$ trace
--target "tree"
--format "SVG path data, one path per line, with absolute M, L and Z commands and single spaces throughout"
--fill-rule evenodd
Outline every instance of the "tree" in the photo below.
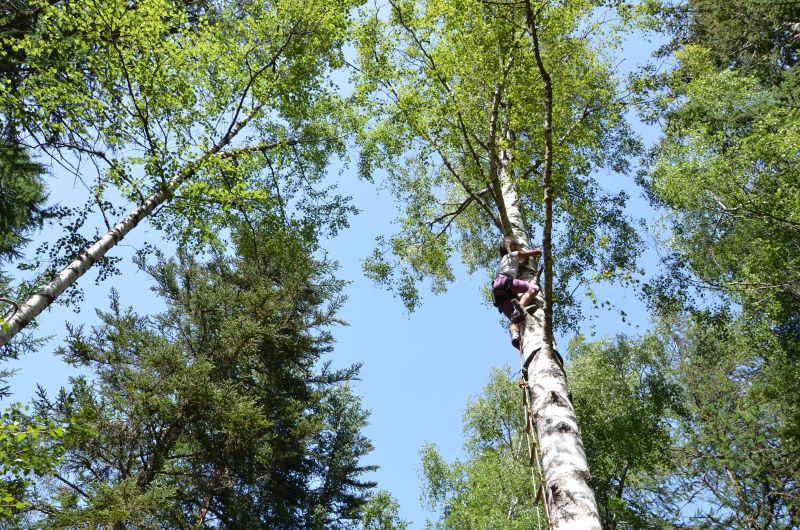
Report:
M 668 49 L 678 62 L 675 69 L 656 76 L 648 71 L 639 84 L 654 98 L 643 107 L 645 117 L 664 122 L 663 136 L 650 153 L 642 180 L 654 204 L 666 209 L 670 225 L 671 275 L 652 286 L 651 293 L 659 311 L 673 321 L 687 306 L 694 309 L 682 324 L 673 324 L 673 333 L 683 353 L 690 422 L 685 427 L 687 461 L 682 484 L 685 490 L 710 492 L 705 500 L 714 506 L 700 516 L 712 528 L 780 528 L 797 526 L 796 468 L 786 458 L 794 458 L 798 447 L 797 418 L 797 361 L 800 350 L 797 325 L 800 320 L 798 229 L 798 168 L 796 152 L 800 139 L 796 116 L 798 44 L 795 25 L 800 16 L 796 3 L 716 2 L 688 2 L 688 8 L 669 13 L 683 25 Z M 676 279 L 724 308 L 716 311 L 698 310 L 704 305 L 686 297 L 665 305 L 664 286 Z M 745 29 L 742 24 L 749 18 L 754 24 Z
M 753 312 L 786 324 L 797 321 L 799 308 L 800 250 L 796 243 L 800 235 L 797 202 L 800 195 L 796 150 L 800 140 L 797 117 L 798 55 L 800 49 L 793 24 L 800 20 L 800 8 L 795 3 L 738 1 L 733 2 L 691 1 L 671 19 L 684 30 L 677 32 L 671 47 L 678 67 L 659 76 L 646 72 L 639 87 L 647 89 L 653 103 L 643 106 L 645 118 L 664 121 L 663 136 L 648 157 L 647 171 L 641 178 L 654 204 L 668 210 L 674 236 L 670 245 L 676 261 L 702 282 L 703 287 L 723 294 Z
M 795 2 L 764 2 L 749 0 L 720 1 L 716 0 L 690 0 L 679 3 L 663 2 L 658 11 L 672 36 L 672 41 L 662 51 L 662 55 L 689 43 L 704 46 L 711 51 L 715 68 L 723 70 L 730 68 L 758 78 L 766 84 L 781 84 L 797 63 L 799 46 L 797 40 L 800 18 L 800 8 Z
M 0 343 L 5 343 L 94 264 L 114 265 L 104 254 L 141 220 L 149 218 L 177 242 L 213 242 L 219 230 L 209 222 L 223 220 L 233 209 L 250 208 L 255 201 L 272 200 L 288 189 L 317 201 L 320 191 L 315 188 L 330 153 L 344 148 L 338 129 L 343 110 L 323 79 L 326 73 L 342 64 L 341 46 L 346 35 L 351 2 L 226 2 L 190 8 L 167 0 L 145 0 L 132 8 L 126 1 L 64 3 L 32 0 L 29 7 L 38 13 L 32 30 L 2 34 L 2 46 L 25 51 L 18 58 L 27 74 L 13 84 L 0 87 L 6 115 L 13 115 L 22 142 L 74 174 L 87 189 L 87 205 L 74 209 L 71 230 L 39 250 L 55 252 L 55 265 L 45 272 L 59 275 L 19 308 L 0 335 Z M 107 233 L 99 239 L 80 231 L 92 211 Z M 131 205 L 131 214 L 115 226 L 111 223 Z M 323 206 L 320 216 L 332 212 Z
M 600 23 L 593 18 L 595 5 L 591 1 L 533 8 L 528 2 L 474 2 L 392 2 L 389 14 L 368 16 L 359 36 L 360 98 L 372 118 L 370 131 L 362 136 L 362 173 L 367 176 L 378 159 L 389 170 L 388 183 L 405 209 L 401 232 L 389 241 L 383 240 L 365 268 L 377 280 L 399 285 L 398 291 L 411 310 L 419 301 L 417 282 L 430 278 L 433 290 L 442 292 L 453 277 L 449 263 L 452 251 L 459 250 L 468 270 L 491 269 L 493 249 L 503 235 L 513 235 L 530 244 L 529 223 L 543 223 L 544 269 L 544 311 L 527 320 L 522 358 L 534 395 L 534 411 L 544 455 L 548 498 L 555 525 L 572 524 L 586 529 L 598 523 L 577 427 L 552 337 L 554 320 L 566 330 L 578 320 L 575 288 L 599 279 L 629 280 L 640 241 L 622 213 L 626 194 L 606 195 L 589 175 L 602 165 L 624 171 L 627 156 L 637 147 L 623 119 L 617 89 L 601 48 Z M 553 458 L 556 445 L 569 446 L 574 459 Z M 390 250 L 401 263 L 391 266 Z M 578 512 L 565 513 L 567 503 Z
M 345 528 L 359 518 L 373 484 L 360 478 L 372 468 L 359 462 L 372 446 L 360 432 L 368 417 L 346 384 L 358 373 L 357 365 L 334 371 L 329 361 L 318 364 L 333 342 L 329 329 L 336 321 L 342 283 L 330 276 L 330 265 L 310 258 L 312 245 L 291 230 L 264 231 L 268 225 L 256 223 L 254 232 L 245 225 L 237 235 L 237 257 L 218 256 L 203 264 L 186 254 L 145 267 L 156 281 L 156 290 L 169 307 L 162 315 L 144 316 L 123 307 L 114 295 L 108 312 L 99 312 L 103 324 L 90 330 L 74 327 L 61 353 L 68 362 L 91 371 L 53 398 L 41 393 L 35 403 L 37 413 L 47 420 L 74 424 L 53 479 L 42 478 L 26 499 L 31 506 L 15 520 L 46 529 L 88 525 L 116 528 L 201 528 L 222 526 L 241 528 Z
M 404 530 L 408 527 L 409 523 L 400 519 L 398 513 L 399 505 L 389 493 L 380 489 L 372 495 L 363 510 L 361 524 L 364 530 Z
M 21 257 L 21 250 L 28 241 L 26 236 L 35 228 L 40 226 L 49 214 L 44 205 L 47 197 L 42 176 L 43 167 L 31 159 L 29 153 L 9 140 L 0 138 L 0 264 Z M 18 310 L 11 279 L 4 271 L 0 270 L 0 326 Z M 13 346 L 0 350 L 0 360 L 17 357 L 20 353 L 34 348 L 37 341 L 31 337 L 24 337 Z M 0 385 L 10 373 L 5 370 L 0 369 Z M 0 397 L 4 397 L 7 387 L 0 387 Z
M 651 332 L 638 339 L 622 336 L 588 343 L 579 335 L 569 344 L 570 362 L 567 368 L 574 394 L 575 405 L 593 477 L 603 528 L 610 530 L 621 528 L 674 528 L 680 508 L 686 497 L 674 492 L 671 483 L 679 466 L 674 465 L 679 450 L 679 437 L 673 426 L 685 417 L 686 390 L 678 372 L 678 361 L 657 332 Z
M 20 247 L 28 242 L 25 234 L 41 224 L 45 215 L 44 204 L 47 198 L 42 177 L 43 167 L 31 160 L 28 152 L 4 140 L 0 144 L 0 262 L 20 257 Z
M 796 403 L 798 368 L 791 352 L 783 349 L 769 328 L 746 323 L 726 312 L 714 313 L 705 311 L 666 321 L 664 344 L 679 355 L 678 374 L 686 397 L 683 404 L 684 412 L 676 426 L 675 466 L 669 480 L 679 499 L 692 500 L 691 514 L 683 514 L 684 520 L 712 529 L 770 529 L 795 528 L 800 522 L 800 490 L 798 462 L 800 451 L 797 434 L 798 410 Z
M 465 458 L 448 465 L 433 444 L 426 445 L 422 450 L 423 499 L 429 507 L 440 514 L 440 520 L 429 524 L 433 528 L 444 530 L 477 528 L 496 529 L 548 528 L 544 512 L 535 503 L 537 484 L 533 484 L 525 432 L 525 420 L 519 387 L 509 379 L 508 371 L 494 370 L 482 392 L 468 404 L 464 416 Z
M 588 343 L 580 335 L 570 342 L 568 371 L 575 396 L 575 407 L 590 464 L 603 528 L 609 530 L 620 528 L 675 528 L 684 498 L 674 491 L 674 481 L 682 477 L 676 459 L 681 450 L 675 424 L 687 417 L 684 405 L 685 391 L 677 369 L 678 359 L 669 353 L 661 335 L 651 333 L 639 339 L 620 337 Z M 536 507 L 537 485 L 535 475 L 532 483 L 525 429 L 525 417 L 519 387 L 511 381 L 508 371 L 495 370 L 480 394 L 468 403 L 464 417 L 465 459 L 448 464 L 432 444 L 422 449 L 423 498 L 441 517 L 431 527 L 443 529 L 502 528 L 547 528 L 545 513 Z

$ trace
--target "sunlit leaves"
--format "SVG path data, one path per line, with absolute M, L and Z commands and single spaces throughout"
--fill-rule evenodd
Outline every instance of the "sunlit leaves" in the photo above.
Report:
M 66 434 L 65 427 L 50 420 L 28 416 L 27 407 L 23 407 L 19 404 L 14 404 L 0 415 L 0 476 L 2 480 L 0 487 L 0 519 L 28 507 L 29 503 L 25 499 L 25 490 L 36 478 L 49 475 L 58 463 L 63 450 L 62 440 Z
M 119 220 L 120 215 L 179 175 L 191 185 L 177 193 L 175 207 L 156 210 L 154 223 L 170 238 L 202 248 L 217 244 L 234 218 L 247 215 L 255 204 L 280 216 L 281 204 L 303 207 L 322 232 L 334 233 L 345 226 L 354 209 L 345 198 L 320 185 L 331 153 L 344 157 L 344 139 L 356 121 L 329 79 L 332 71 L 345 65 L 341 49 L 349 35 L 350 12 L 359 1 L 309 2 L 221 2 L 199 5 L 162 0 L 94 2 L 89 0 L 64 3 L 33 0 L 32 31 L 2 33 L 2 45 L 20 52 L 13 66 L 21 72 L 14 84 L 0 85 L 0 102 L 5 115 L 14 117 L 22 143 L 35 149 L 35 154 L 49 154 L 87 190 L 85 206 L 70 208 L 55 229 L 67 227 L 76 244 L 49 243 L 49 249 L 58 249 L 52 263 L 55 267 L 77 254 L 83 244 Z M 236 127 L 249 119 L 247 128 Z
M 468 528 L 515 529 L 535 528 L 538 524 L 546 526 L 544 515 L 534 503 L 535 485 L 532 481 L 528 450 L 524 430 L 524 415 L 521 403 L 521 391 L 515 383 L 509 380 L 509 374 L 499 369 L 491 373 L 489 382 L 468 405 L 464 416 L 465 458 L 448 464 L 434 445 L 428 444 L 420 451 L 422 463 L 422 498 L 426 505 L 437 512 L 440 519 L 428 522 L 428 528 L 443 530 Z
M 783 318 L 798 307 L 797 287 L 800 276 L 800 253 L 796 243 L 800 238 L 800 165 L 797 157 L 800 135 L 796 110 L 782 101 L 782 96 L 770 87 L 762 86 L 758 79 L 733 70 L 715 68 L 709 50 L 698 46 L 686 46 L 677 56 L 680 65 L 670 76 L 671 108 L 664 138 L 653 153 L 648 186 L 657 203 L 670 207 L 673 232 L 672 247 L 682 255 L 694 273 L 709 284 L 733 296 L 740 303 L 759 304 L 773 315 Z
M 388 171 L 387 185 L 403 207 L 397 234 L 392 241 L 396 268 L 408 267 L 407 277 L 431 278 L 431 284 L 443 289 L 451 279 L 452 251 L 458 251 L 469 272 L 492 269 L 502 201 L 492 183 L 497 179 L 499 152 L 506 151 L 522 211 L 536 241 L 535 226 L 543 222 L 541 168 L 543 152 L 541 80 L 525 27 L 522 5 L 472 1 L 433 0 L 424 2 L 395 2 L 379 13 L 364 13 L 359 31 L 359 72 L 356 99 L 368 116 L 367 130 L 358 137 L 363 148 L 361 168 L 366 175 L 381 166 Z M 606 50 L 613 46 L 595 16 L 595 3 L 587 1 L 548 5 L 537 11 L 546 66 L 552 71 L 556 84 L 554 117 L 557 140 L 555 173 L 557 229 L 561 235 L 556 252 L 559 299 L 567 303 L 566 289 L 590 270 L 631 267 L 639 244 L 622 211 L 626 197 L 605 195 L 589 175 L 601 166 L 625 172 L 627 158 L 638 149 L 623 118 Z M 604 233 L 611 239 L 607 248 L 598 250 L 585 243 Z M 573 322 L 561 318 L 561 326 Z

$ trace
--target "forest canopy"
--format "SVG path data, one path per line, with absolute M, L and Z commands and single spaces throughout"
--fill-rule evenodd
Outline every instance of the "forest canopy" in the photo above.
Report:
M 0 278 L 0 528 L 239 528 L 405 530 L 413 523 L 434 529 L 567 528 L 572 520 L 592 529 L 792 529 L 800 523 L 800 2 L 755 0 L 568 1 L 484 0 L 295 1 L 291 0 L 11 0 L 0 6 Z M 533 307 L 518 309 L 520 370 L 485 351 L 500 318 L 487 300 L 496 288 L 461 288 L 496 279 L 498 245 L 506 236 L 540 252 L 513 272 L 538 288 Z M 45 357 L 45 371 L 70 370 L 57 385 L 19 388 L 14 368 Z M 455 434 L 439 429 L 420 432 L 435 410 L 463 410 L 463 448 L 453 455 Z M 422 374 L 444 356 L 450 364 L 438 388 L 424 388 Z M 370 414 L 389 415 L 387 403 L 414 409 L 414 424 L 400 414 L 370 427 Z M 431 294 L 445 298 L 449 308 L 420 323 Z M 347 313 L 368 347 L 342 341 Z M 122 294 L 128 282 L 150 286 L 130 302 Z M 652 53 L 636 67 L 627 63 L 639 45 Z M 414 511 L 410 482 L 420 489 L 425 512 Z M 380 223 L 358 213 L 386 209 Z M 16 392 L 33 397 L 24 404 L 10 400 Z M 465 364 L 488 368 L 466 377 Z

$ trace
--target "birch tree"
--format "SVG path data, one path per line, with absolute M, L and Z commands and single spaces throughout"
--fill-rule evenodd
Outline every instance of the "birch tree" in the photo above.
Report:
M 2 48 L 16 51 L 11 57 L 21 75 L 0 87 L 5 119 L 14 121 L 20 143 L 71 176 L 85 192 L 85 206 L 63 208 L 65 232 L 40 247 L 36 255 L 51 259 L 42 278 L 30 285 L 31 297 L 2 325 L 1 346 L 69 288 L 89 267 L 114 265 L 106 253 L 145 218 L 178 242 L 212 243 L 232 210 L 244 211 L 260 201 L 279 203 L 296 193 L 299 201 L 318 202 L 320 190 L 314 189 L 330 153 L 343 150 L 336 118 L 342 111 L 323 76 L 343 63 L 340 48 L 346 33 L 351 2 L 240 1 L 184 4 L 163 0 L 97 2 L 32 0 L 19 8 L 36 15 L 30 29 L 2 33 Z M 342 214 L 343 201 L 332 195 L 324 206 L 311 209 L 333 218 Z M 25 267 L 39 270 L 40 262 L 34 260 Z
M 663 9 L 673 40 L 662 52 L 674 59 L 674 68 L 663 72 L 645 71 L 637 86 L 643 89 L 642 116 L 662 125 L 662 136 L 652 150 L 642 180 L 652 201 L 664 210 L 670 237 L 665 241 L 671 267 L 664 279 L 652 285 L 654 307 L 673 321 L 670 332 L 675 349 L 681 353 L 689 416 L 679 436 L 686 442 L 683 475 L 673 481 L 682 491 L 701 496 L 708 508 L 691 515 L 710 528 L 793 528 L 800 524 L 797 487 L 798 421 L 800 417 L 798 377 L 800 298 L 800 165 L 797 157 L 800 135 L 797 119 L 800 45 L 797 34 L 800 6 L 794 2 L 690 0 Z M 714 311 L 699 310 L 693 297 L 675 296 L 667 286 L 681 284 L 722 308 Z
M 605 50 L 613 44 L 603 37 L 604 26 L 592 2 L 534 6 L 526 2 L 485 2 L 477 1 L 391 2 L 387 13 L 366 15 L 359 39 L 360 97 L 374 118 L 361 139 L 364 151 L 362 173 L 368 177 L 378 160 L 388 170 L 387 185 L 395 193 L 404 210 L 399 233 L 389 239 L 380 239 L 375 253 L 365 262 L 366 271 L 379 281 L 394 285 L 411 310 L 419 301 L 419 282 L 428 279 L 432 290 L 442 292 L 453 278 L 449 259 L 457 251 L 470 272 L 494 269 L 494 249 L 504 235 L 512 235 L 531 246 L 531 225 L 541 223 L 544 260 L 543 310 L 526 319 L 520 360 L 531 391 L 544 464 L 547 499 L 555 528 L 598 528 L 599 522 L 579 431 L 553 337 L 554 324 L 567 330 L 581 317 L 575 294 L 599 279 L 629 280 L 639 242 L 622 211 L 627 195 L 605 193 L 591 174 L 601 167 L 624 172 L 627 156 L 637 148 L 622 117 L 621 100 Z

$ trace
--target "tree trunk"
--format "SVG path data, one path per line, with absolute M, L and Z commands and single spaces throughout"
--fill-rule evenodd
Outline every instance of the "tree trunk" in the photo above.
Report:
M 544 312 L 540 309 L 533 314 L 527 316 L 521 328 L 522 343 L 521 360 L 524 378 L 528 384 L 529 400 L 538 437 L 542 457 L 543 475 L 551 527 L 555 530 L 597 530 L 601 528 L 585 452 L 570 395 L 566 375 L 559 362 L 554 343 L 545 341 Z M 510 219 L 521 220 L 515 188 L 510 179 L 503 182 L 503 197 Z M 514 224 L 512 233 L 528 245 L 524 226 Z M 537 298 L 540 303 L 546 298 L 540 293 Z M 532 274 L 526 279 L 534 280 Z M 500 175 L 508 175 L 502 170 Z
M 522 344 L 521 357 L 524 378 L 528 384 L 527 392 L 539 441 L 543 467 L 543 481 L 546 486 L 546 500 L 551 520 L 551 528 L 555 530 L 592 530 L 601 528 L 585 452 L 570 395 L 566 375 L 561 366 L 554 341 L 545 341 L 545 316 L 543 310 L 539 309 L 532 315 L 528 315 L 521 327 Z M 502 199 L 512 224 L 513 234 L 529 246 L 519 207 L 519 202 L 515 187 L 506 168 L 500 167 L 503 193 Z M 539 304 L 543 303 L 546 298 L 541 292 L 537 297 Z M 534 276 L 521 274 L 521 278 L 535 281 Z
M 164 187 L 146 199 L 126 217 L 86 249 L 65 268 L 57 274 L 55 278 L 18 308 L 14 312 L 0 327 L 0 347 L 8 343 L 11 338 L 24 328 L 91 267 L 95 263 L 99 260 L 157 207 L 170 199 L 175 191 L 182 183 L 193 175 L 197 166 L 212 156 L 220 153 L 259 111 L 262 105 L 258 105 L 246 118 L 239 122 L 209 150 L 166 183 Z M 273 147 L 264 145 L 259 147 L 266 149 Z
M 552 81 L 541 59 L 534 15 L 529 0 L 525 0 L 527 25 L 533 42 L 533 49 L 544 84 L 545 117 L 544 122 L 544 223 L 542 240 L 544 260 L 545 284 L 537 298 L 544 308 L 527 317 L 521 329 L 522 341 L 521 360 L 534 422 L 537 431 L 543 467 L 543 481 L 545 485 L 550 527 L 555 530 L 600 530 L 601 526 L 586 457 L 566 378 L 554 341 L 552 321 L 552 297 L 553 275 L 552 252 L 553 196 L 552 177 L 553 155 L 552 120 Z M 501 151 L 498 172 L 502 188 L 501 207 L 507 212 L 512 234 L 530 246 L 519 206 L 519 198 L 509 169 L 510 159 L 507 153 Z M 535 280 L 532 275 L 525 279 Z

